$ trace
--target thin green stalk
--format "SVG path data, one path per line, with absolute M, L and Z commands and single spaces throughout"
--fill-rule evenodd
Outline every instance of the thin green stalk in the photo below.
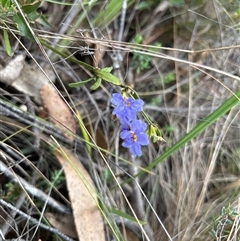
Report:
M 122 1 L 116 0 L 110 0 L 112 1 L 108 1 L 105 8 L 97 15 L 93 21 L 93 26 L 100 28 L 102 28 L 109 24 L 120 15 L 122 6 Z M 129 7 L 136 1 L 130 0 L 128 1 L 127 2 L 127 6 Z

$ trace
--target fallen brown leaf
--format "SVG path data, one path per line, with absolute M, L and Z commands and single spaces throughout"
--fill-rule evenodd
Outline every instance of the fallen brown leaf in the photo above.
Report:
M 99 127 L 97 129 L 95 135 L 93 132 L 93 124 L 86 124 L 85 126 L 88 131 L 91 135 L 92 136 L 96 137 L 94 138 L 97 145 L 105 150 L 108 150 L 108 144 L 106 140 L 106 137 Z
M 126 228 L 124 233 L 122 229 L 122 233 L 126 235 L 124 235 L 126 241 L 139 241 L 139 240 L 136 236 L 131 230 L 127 229 Z
M 61 151 L 57 150 L 54 153 L 58 160 L 62 166 L 64 171 L 67 184 L 68 192 L 71 203 L 75 225 L 77 232 L 79 240 L 84 241 L 105 241 L 105 237 L 104 226 L 102 218 L 101 213 L 98 206 L 97 193 L 92 180 L 88 173 L 85 169 L 81 163 L 70 151 L 63 147 Z
M 55 214 L 48 212 L 44 214 L 45 215 L 51 225 L 60 231 L 68 236 L 73 238 L 77 238 L 78 237 L 77 234 L 74 222 L 73 216 L 68 214 L 63 215 L 61 214 Z
M 76 126 L 75 121 L 70 110 L 66 104 L 62 99 L 54 88 L 50 84 L 48 79 L 38 66 L 26 64 L 24 55 L 18 55 L 17 57 L 11 60 L 7 63 L 0 62 L 0 82 L 10 85 L 19 91 L 23 93 L 33 97 L 38 104 L 42 103 L 44 107 L 47 111 L 50 117 L 52 122 L 57 126 L 62 129 L 64 128 L 69 130 L 64 132 L 65 136 L 71 141 L 74 141 L 74 136 L 69 132 L 76 133 Z M 49 69 L 46 69 L 48 77 L 53 81 L 55 80 L 54 72 Z
M 47 111 L 51 121 L 57 126 L 62 129 L 64 128 L 68 130 L 64 132 L 64 134 L 70 141 L 74 141 L 74 136 L 71 134 L 76 133 L 76 124 L 71 112 L 69 108 L 57 92 L 51 85 L 47 84 L 42 86 L 40 90 L 40 94 L 42 101 L 44 107 Z M 71 133 L 69 131 L 73 132 Z
M 39 104 L 41 103 L 39 91 L 40 89 L 43 85 L 49 84 L 49 80 L 39 67 L 35 65 L 30 65 L 25 62 L 25 57 L 22 55 L 18 55 L 17 57 L 11 60 L 3 67 L 2 68 L 0 64 L 0 82 L 13 87 L 17 90 L 32 97 L 34 97 L 34 100 Z M 46 68 L 45 70 L 49 78 L 53 81 L 55 80 L 55 76 L 53 72 L 49 69 Z

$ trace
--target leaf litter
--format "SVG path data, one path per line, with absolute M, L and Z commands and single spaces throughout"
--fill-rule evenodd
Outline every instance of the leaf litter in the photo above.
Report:
M 90 176 L 81 163 L 68 149 L 64 148 L 64 152 L 55 151 L 54 154 L 63 168 L 66 178 L 67 186 L 73 212 L 73 217 L 76 229 L 71 224 L 65 217 L 60 223 L 56 214 L 47 213 L 47 218 L 50 219 L 51 224 L 67 235 L 74 238 L 79 238 L 79 240 L 89 241 L 94 240 L 104 241 L 105 237 L 104 226 L 100 210 L 99 211 L 97 193 L 92 180 Z M 44 75 L 40 69 L 28 64 L 24 61 L 25 57 L 23 55 L 19 55 L 0 69 L 0 82 L 11 86 L 20 92 L 34 98 L 37 103 L 41 103 L 46 111 L 50 121 L 61 129 L 66 129 L 63 133 L 72 143 L 74 139 L 73 133 L 76 133 L 76 124 L 70 109 L 54 88 L 49 82 L 48 78 Z M 67 223 L 64 224 L 64 219 Z
M 105 240 L 104 224 L 103 222 L 101 213 L 98 206 L 98 198 L 96 188 L 95 190 L 94 184 L 90 176 L 79 160 L 74 156 L 72 152 L 65 148 L 61 147 L 62 149 L 61 151 L 55 150 L 54 154 L 62 166 L 64 171 L 68 190 L 68 193 L 71 203 L 75 225 L 77 232 L 79 240 L 90 241 L 96 240 L 101 241 Z

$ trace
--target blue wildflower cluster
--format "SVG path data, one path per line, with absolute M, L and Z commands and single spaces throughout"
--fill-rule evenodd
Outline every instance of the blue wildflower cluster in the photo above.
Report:
M 114 106 L 113 114 L 119 119 L 121 125 L 120 128 L 120 137 L 123 141 L 122 146 L 130 149 L 131 154 L 134 156 L 141 156 L 142 152 L 141 147 L 149 144 L 148 136 L 145 132 L 147 128 L 147 124 L 137 119 L 137 112 L 143 111 L 143 106 L 144 102 L 140 99 L 135 100 L 131 97 L 123 96 L 118 93 L 114 93 L 111 98 L 111 102 Z

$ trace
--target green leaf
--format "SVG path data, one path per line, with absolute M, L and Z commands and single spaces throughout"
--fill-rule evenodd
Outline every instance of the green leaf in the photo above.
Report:
M 183 0 L 170 0 L 170 5 L 174 7 L 181 7 L 179 6 L 183 5 Z
M 41 3 L 41 1 L 36 1 L 30 4 L 26 4 L 22 6 L 22 9 L 24 13 L 29 14 L 37 10 Z
M 84 62 L 80 61 L 73 57 L 70 57 L 62 51 L 57 50 L 45 41 L 42 39 L 40 39 L 40 42 L 45 46 L 50 49 L 55 53 L 56 53 L 61 56 L 68 59 L 69 60 L 82 66 L 86 68 L 95 74 L 96 77 L 99 77 L 105 80 L 106 81 L 118 86 L 122 85 L 121 81 L 115 76 L 110 73 L 109 72 L 110 68 L 100 69 L 98 69 Z M 76 83 L 72 83 L 70 87 L 79 87 L 75 85 L 77 84 Z
M 42 26 L 47 27 L 53 27 L 47 20 L 45 16 L 41 15 L 39 17 L 39 22 Z
M 16 23 L 19 30 L 22 35 L 27 38 L 32 40 L 34 39 L 31 32 L 30 31 L 24 19 L 20 13 L 16 13 L 13 17 L 13 21 Z
M 11 1 L 9 0 L 2 0 L 0 1 L 1 3 L 3 8 L 9 8 L 10 7 Z
M 106 67 L 101 70 L 111 73 L 110 72 L 112 71 L 113 67 Z
M 102 79 L 98 77 L 97 77 L 95 82 L 90 88 L 91 90 L 95 90 L 101 85 Z
M 133 217 L 117 209 L 113 208 L 111 209 L 110 210 L 110 211 L 118 216 L 122 217 L 132 222 L 137 223 L 138 223 L 136 219 L 136 218 Z M 140 224 L 144 225 L 145 224 L 147 223 L 144 221 L 138 220 Z
M 116 0 L 111 0 L 109 1 L 108 1 L 105 8 L 101 11 L 99 11 L 96 17 L 93 21 L 93 25 L 98 28 L 100 28 L 109 24 L 121 14 L 122 5 L 122 1 Z M 126 0 L 128 7 L 129 7 L 137 1 L 132 0 L 128 0 L 127 2 Z
M 34 22 L 34 21 L 40 17 L 40 14 L 36 12 L 32 12 L 28 14 L 27 15 L 27 16 L 29 20 Z
M 121 81 L 115 76 L 108 72 L 109 69 L 104 68 L 106 69 L 95 69 L 94 72 L 96 76 L 101 78 L 108 82 L 113 84 L 116 85 L 122 85 Z
M 4 29 L 3 31 L 4 37 L 4 46 L 6 51 L 9 56 L 12 56 L 12 52 L 11 45 L 9 39 L 8 33 L 7 30 Z
M 93 78 L 89 78 L 91 79 L 87 79 L 87 80 L 74 83 L 70 83 L 69 86 L 70 87 L 71 87 L 75 88 L 80 87 L 93 80 Z

